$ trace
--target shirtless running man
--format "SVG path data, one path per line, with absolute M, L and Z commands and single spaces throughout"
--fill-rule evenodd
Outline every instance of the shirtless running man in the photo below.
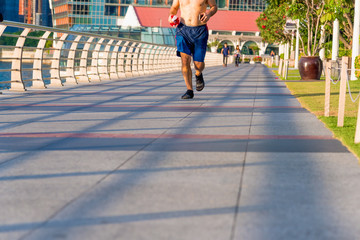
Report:
M 176 15 L 180 7 L 181 10 L 181 17 L 179 25 L 177 26 L 176 33 L 177 55 L 181 57 L 182 65 L 182 72 L 185 82 L 188 91 L 180 98 L 184 99 L 192 99 L 194 96 L 192 82 L 191 57 L 193 57 L 196 81 L 196 90 L 201 91 L 205 85 L 202 73 L 205 67 L 204 60 L 207 48 L 208 32 L 206 24 L 209 20 L 217 11 L 216 0 L 174 0 L 169 13 L 169 22 L 172 23 L 171 15 Z M 206 10 L 208 5 L 210 9 Z

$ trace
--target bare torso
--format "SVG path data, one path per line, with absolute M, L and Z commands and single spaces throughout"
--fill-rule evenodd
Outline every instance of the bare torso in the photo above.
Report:
M 198 26 L 207 24 L 201 21 L 200 22 L 199 16 L 201 13 L 205 13 L 208 3 L 207 5 L 207 0 L 179 0 L 180 4 L 181 14 L 181 22 L 188 26 Z

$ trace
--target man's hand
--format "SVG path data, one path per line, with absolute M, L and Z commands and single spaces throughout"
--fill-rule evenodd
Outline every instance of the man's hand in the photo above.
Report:
M 169 15 L 168 20 L 169 24 L 170 23 L 174 22 L 172 20 L 172 16 L 174 15 Z
M 176 27 L 180 22 L 179 18 L 175 15 L 170 15 L 168 21 L 169 21 L 171 26 L 174 27 Z
M 210 16 L 211 18 L 210 14 L 203 12 L 205 13 L 200 13 L 199 15 L 199 19 L 201 22 L 206 23 L 210 20 Z

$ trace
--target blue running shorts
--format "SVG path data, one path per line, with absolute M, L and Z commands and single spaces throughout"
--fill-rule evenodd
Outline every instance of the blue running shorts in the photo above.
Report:
M 176 29 L 176 36 L 177 54 L 180 58 L 180 52 L 184 53 L 193 57 L 193 61 L 204 62 L 207 47 L 208 33 L 208 29 L 206 25 L 196 26 L 197 27 L 187 26 L 181 22 Z

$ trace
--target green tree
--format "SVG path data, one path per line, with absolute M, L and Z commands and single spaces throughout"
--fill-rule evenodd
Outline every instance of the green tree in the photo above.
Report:
M 324 44 L 321 40 L 321 25 L 325 26 L 325 30 L 322 37 L 330 39 L 329 37 L 332 33 L 333 20 L 338 19 L 340 23 L 340 40 L 341 44 L 345 49 L 339 50 L 343 52 L 348 52 L 351 48 L 353 25 L 354 6 L 355 0 L 272 0 L 268 0 L 268 8 L 260 16 L 257 20 L 257 24 L 264 40 L 270 43 L 276 42 L 280 43 L 289 42 L 291 37 L 289 33 L 284 33 L 285 21 L 289 18 L 294 20 L 299 19 L 299 25 L 300 43 L 305 54 L 309 56 L 313 55 L 317 55 Z
M 286 1 L 282 1 L 278 0 L 279 1 L 275 1 L 269 2 L 269 4 L 265 11 L 260 15 L 256 21 L 257 25 L 260 30 L 260 33 L 264 40 L 269 43 L 282 43 L 287 42 L 291 40 L 291 34 L 284 32 L 284 28 L 286 21 L 286 9 L 288 8 L 288 4 Z
M 341 55 L 346 55 L 351 54 L 352 44 L 353 28 L 354 12 L 355 0 L 337 0 L 333 5 L 332 11 L 328 12 L 327 17 L 331 19 L 331 22 L 327 22 L 327 26 L 332 29 L 335 18 L 339 20 L 340 30 L 339 38 L 340 42 L 340 51 Z

